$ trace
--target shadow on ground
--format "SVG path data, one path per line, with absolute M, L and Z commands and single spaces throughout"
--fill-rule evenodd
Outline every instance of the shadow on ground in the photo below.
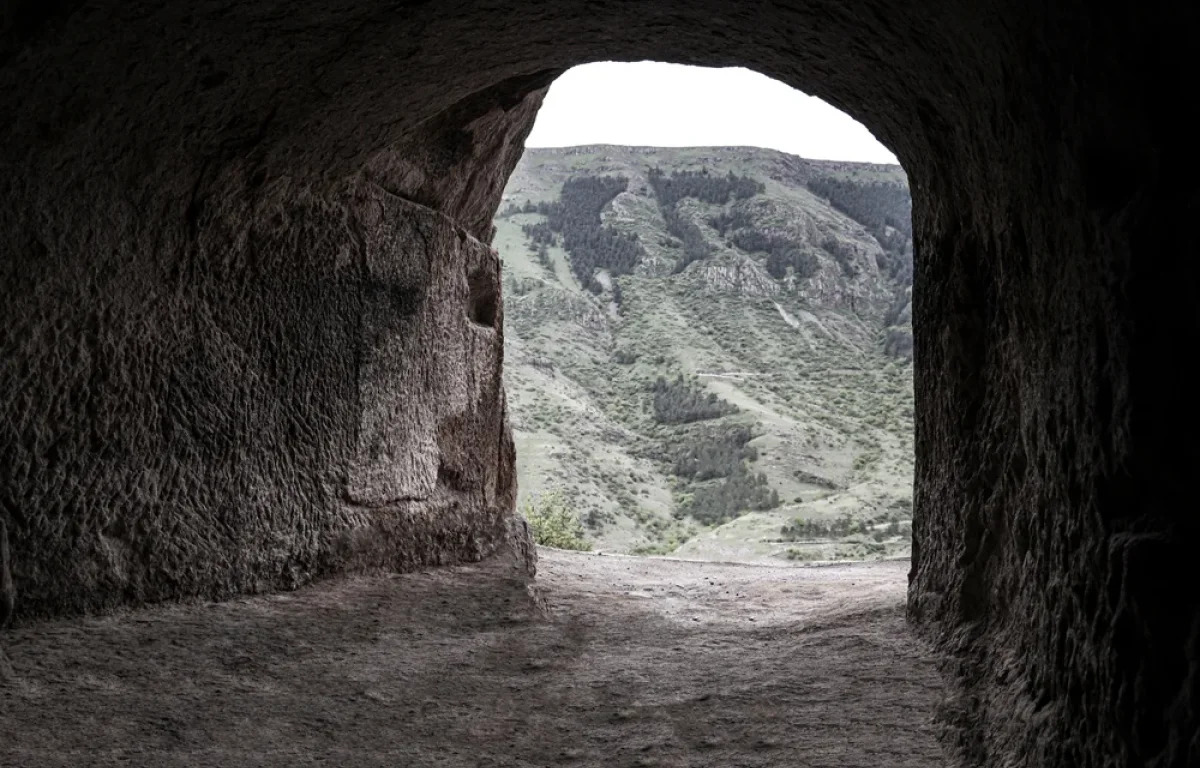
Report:
M 543 551 L 539 581 L 532 589 L 480 566 L 335 581 L 294 593 L 223 603 L 156 608 L 97 619 L 46 623 L 14 630 L 6 640 L 16 679 L 0 692 L 0 765 L 6 766 L 441 766 L 809 766 L 890 768 L 941 764 L 931 717 L 942 693 L 935 667 L 903 621 L 906 562 L 816 568 L 757 567 Z

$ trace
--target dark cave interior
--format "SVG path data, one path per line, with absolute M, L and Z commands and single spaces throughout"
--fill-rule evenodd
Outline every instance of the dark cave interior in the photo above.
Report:
M 459 2 L 71 2 L 52 5 L 15 0 L 0 19 L 2 287 L 0 334 L 0 497 L 11 540 L 17 622 L 195 596 L 218 598 L 294 587 L 334 573 L 479 560 L 506 551 L 532 572 L 529 536 L 514 517 L 514 454 L 500 379 L 504 313 L 489 223 L 549 83 L 570 65 L 606 59 L 749 67 L 830 102 L 861 121 L 899 156 L 909 176 L 914 201 L 917 470 L 909 620 L 940 649 L 955 686 L 955 720 L 946 744 L 963 765 L 1182 766 L 1200 765 L 1200 595 L 1192 559 L 1200 534 L 1192 488 L 1200 415 L 1187 359 L 1200 340 L 1196 165 L 1189 120 L 1199 100 L 1192 44 L 1200 32 L 1200 7 L 1184 3 L 1121 3 L 1103 10 L 1074 1 L 890 4 L 877 0 L 785 0 L 736 5 L 676 0 L 482 4 Z

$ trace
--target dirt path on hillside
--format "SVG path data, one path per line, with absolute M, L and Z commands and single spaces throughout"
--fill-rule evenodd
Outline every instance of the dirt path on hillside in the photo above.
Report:
M 48 623 L 16 630 L 4 638 L 18 680 L 0 690 L 0 766 L 359 766 L 475 768 L 486 766 L 803 766 L 837 768 L 925 768 L 942 764 L 930 719 L 941 691 L 938 676 L 902 620 L 906 562 L 813 568 L 769 567 L 543 552 L 537 587 L 530 590 L 482 566 L 329 582 L 300 592 L 231 602 L 150 609 L 99 619 Z

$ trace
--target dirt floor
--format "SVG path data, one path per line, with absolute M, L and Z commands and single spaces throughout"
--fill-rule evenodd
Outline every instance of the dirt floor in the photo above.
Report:
M 821 567 L 770 567 L 577 554 L 542 550 L 539 576 L 533 589 L 503 578 L 488 565 L 330 582 L 294 593 L 222 603 L 155 608 L 98 619 L 46 623 L 11 631 L 4 638 L 15 678 L 0 689 L 0 766 L 426 766 L 473 768 L 488 766 L 785 766 L 891 768 L 942 765 L 931 719 L 941 693 L 938 674 L 902 619 L 907 562 Z

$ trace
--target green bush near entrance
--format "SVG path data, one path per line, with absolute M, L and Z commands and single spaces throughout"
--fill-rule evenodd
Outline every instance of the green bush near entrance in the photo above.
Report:
M 583 525 L 561 492 L 557 491 L 550 491 L 530 500 L 521 511 L 533 530 L 535 544 L 561 549 L 579 551 L 589 551 L 593 548 L 584 538 L 585 533 Z

